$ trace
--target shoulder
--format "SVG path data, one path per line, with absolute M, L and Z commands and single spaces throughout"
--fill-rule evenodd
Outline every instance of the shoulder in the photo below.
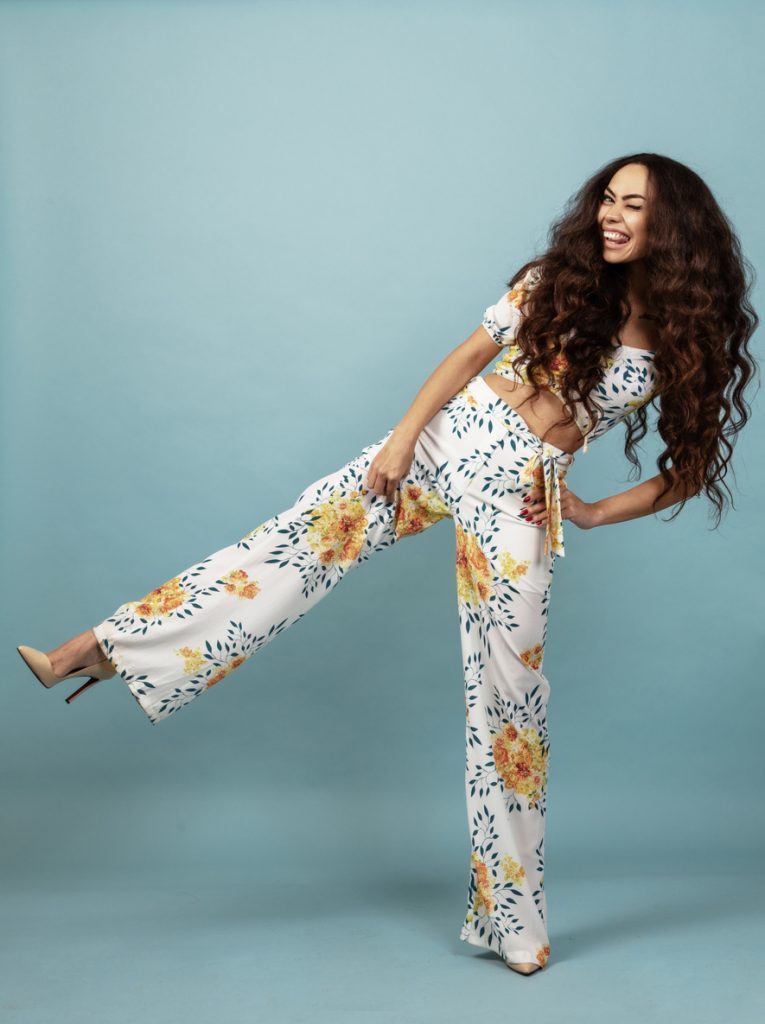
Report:
M 523 308 L 526 297 L 541 275 L 536 265 L 525 264 L 507 283 L 508 291 L 504 292 L 496 302 L 485 310 L 482 322 L 496 344 L 501 347 L 508 344 L 515 338 L 525 311 Z
M 510 303 L 518 307 L 522 304 L 526 296 L 535 286 L 541 278 L 541 265 L 537 263 L 524 265 L 508 282 L 509 290 L 504 298 Z

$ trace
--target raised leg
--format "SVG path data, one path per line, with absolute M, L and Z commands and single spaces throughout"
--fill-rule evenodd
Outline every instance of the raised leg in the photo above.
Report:
M 370 464 L 390 433 L 365 449 L 346 465 L 309 485 L 289 508 L 268 519 L 238 541 L 204 558 L 137 600 L 125 603 L 93 629 L 94 634 L 152 723 L 157 724 L 223 679 L 262 647 L 299 620 L 349 572 L 406 535 L 416 534 L 451 514 L 449 474 L 440 473 L 431 459 L 438 449 L 428 432 L 419 440 L 411 471 L 400 484 L 394 504 L 368 489 L 365 478 Z
M 66 641 L 50 651 L 46 652 L 54 672 L 62 677 L 80 667 L 85 667 L 106 659 L 106 654 L 98 641 L 92 629 L 88 629 Z

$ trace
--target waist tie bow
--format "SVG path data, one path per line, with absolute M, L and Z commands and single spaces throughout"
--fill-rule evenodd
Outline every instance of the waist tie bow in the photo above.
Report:
M 560 556 L 565 556 L 560 499 L 561 487 L 568 486 L 562 478 L 573 460 L 573 453 L 563 452 L 543 442 L 532 457 L 531 468 L 535 482 L 544 487 L 546 514 L 544 555 L 547 555 L 549 550 Z

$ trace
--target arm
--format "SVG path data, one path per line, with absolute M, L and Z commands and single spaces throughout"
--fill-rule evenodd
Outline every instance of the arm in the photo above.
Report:
M 421 431 L 448 399 L 452 397 L 492 359 L 497 357 L 498 345 L 481 324 L 466 340 L 447 355 L 425 381 L 406 412 L 394 429 L 389 439 L 371 462 L 367 475 L 367 485 L 375 492 L 393 503 L 399 482 L 410 469 L 417 440 Z
M 592 502 L 594 521 L 592 525 L 606 525 L 627 521 L 661 511 L 698 492 L 688 489 L 677 483 L 659 500 L 654 509 L 653 502 L 665 487 L 661 474 L 658 474 L 620 493 Z
M 474 376 L 498 355 L 498 346 L 483 327 L 479 326 L 467 339 L 448 354 L 425 381 L 408 409 L 395 428 L 394 435 L 404 443 L 413 445 L 422 430 L 444 403 L 456 394 Z
M 466 383 L 498 355 L 499 351 L 516 337 L 523 314 L 522 310 L 524 293 L 532 286 L 537 277 L 532 266 L 511 291 L 504 293 L 496 303 L 485 310 L 482 322 L 467 339 L 444 358 L 421 387 L 407 411 L 393 430 L 390 438 L 370 464 L 367 479 L 368 486 L 377 493 L 393 501 L 399 481 L 409 471 L 419 435 L 441 407 L 464 387 Z
M 496 357 L 503 348 L 514 342 L 524 315 L 524 299 L 540 278 L 538 267 L 532 265 L 510 291 L 503 292 L 497 302 L 485 309 L 482 322 L 469 338 L 450 353 L 427 379 L 407 411 L 395 429 L 395 437 L 413 446 L 422 430 L 446 401 L 456 394 L 474 376 Z
M 566 487 L 561 490 L 561 516 L 583 529 L 627 521 L 661 511 L 682 500 L 685 495 L 689 497 L 699 491 L 685 490 L 678 482 L 658 501 L 655 510 L 652 503 L 664 488 L 662 474 L 658 474 L 620 493 L 591 502 L 585 502 Z M 544 494 L 535 487 L 525 505 L 529 522 L 544 524 L 547 519 Z M 674 475 L 671 466 L 670 473 Z

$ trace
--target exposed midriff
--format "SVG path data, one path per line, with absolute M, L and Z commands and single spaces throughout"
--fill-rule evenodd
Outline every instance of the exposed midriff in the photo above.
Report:
M 565 415 L 565 406 L 559 397 L 546 389 L 542 389 L 539 395 L 535 397 L 535 390 L 531 385 L 511 380 L 498 374 L 490 373 L 483 377 L 487 385 L 520 415 L 534 434 L 546 442 L 568 452 L 574 452 L 582 446 L 584 439 L 582 433 L 574 422 L 567 426 L 552 426 Z M 527 396 L 531 396 L 529 400 L 522 405 Z

